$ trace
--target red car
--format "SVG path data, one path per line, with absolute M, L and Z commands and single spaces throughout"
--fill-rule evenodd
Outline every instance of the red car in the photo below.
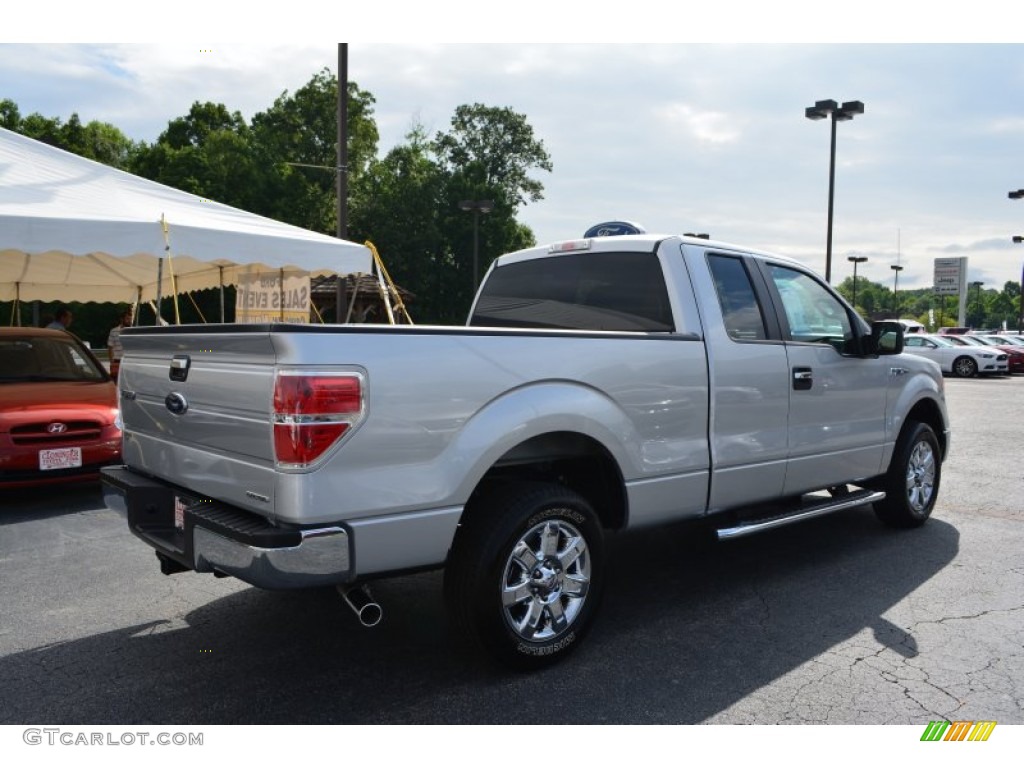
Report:
M 1007 340 L 989 335 L 980 335 L 964 337 L 970 339 L 975 339 L 999 349 L 1008 355 L 1008 369 L 1009 373 L 1024 373 L 1024 346 L 1017 345 Z
M 0 327 L 0 489 L 97 479 L 100 466 L 119 462 L 121 453 L 121 434 L 116 385 L 99 361 L 81 341 L 69 333 L 59 330 Z

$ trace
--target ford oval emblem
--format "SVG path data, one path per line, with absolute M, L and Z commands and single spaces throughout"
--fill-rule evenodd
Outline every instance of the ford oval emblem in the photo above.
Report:
M 586 231 L 583 236 L 585 238 L 592 238 L 608 236 L 639 234 L 647 232 L 643 226 L 635 222 L 621 220 L 604 222 L 593 226 Z
M 173 392 L 166 396 L 165 401 L 165 406 L 172 414 L 181 415 L 185 413 L 188 409 L 188 403 L 185 397 L 181 393 Z

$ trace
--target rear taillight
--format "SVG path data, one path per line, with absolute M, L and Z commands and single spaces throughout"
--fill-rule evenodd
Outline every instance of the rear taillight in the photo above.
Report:
M 363 415 L 363 377 L 355 373 L 333 374 L 318 374 L 279 372 L 276 378 L 273 399 L 273 432 L 275 459 L 278 465 L 293 467 L 304 467 L 313 463 L 343 436 Z

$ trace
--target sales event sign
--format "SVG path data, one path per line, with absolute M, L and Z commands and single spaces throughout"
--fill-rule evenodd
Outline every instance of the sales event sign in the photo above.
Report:
M 934 260 L 934 293 L 941 295 L 959 295 L 965 285 L 967 270 L 967 257 L 957 257 L 955 258 L 938 258 Z
M 273 322 L 308 323 L 310 312 L 310 279 L 308 273 L 291 271 L 287 275 L 279 271 L 268 271 L 264 273 L 239 275 L 236 293 L 235 323 L 268 323 Z

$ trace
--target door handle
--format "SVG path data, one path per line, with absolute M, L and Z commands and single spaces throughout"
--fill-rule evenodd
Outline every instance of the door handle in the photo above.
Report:
M 792 369 L 793 381 L 793 390 L 808 390 L 812 388 L 813 384 L 813 372 L 811 368 L 807 367 L 795 367 Z

